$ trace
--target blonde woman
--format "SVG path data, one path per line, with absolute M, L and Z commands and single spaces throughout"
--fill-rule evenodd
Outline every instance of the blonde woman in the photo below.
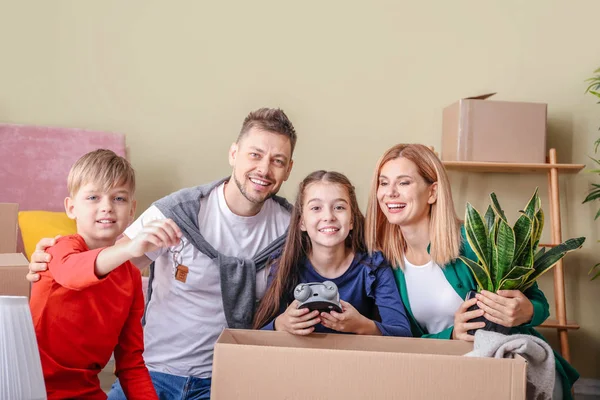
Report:
M 428 147 L 418 144 L 399 144 L 387 150 L 377 163 L 371 186 L 365 225 L 366 242 L 369 252 L 381 251 L 394 267 L 394 273 L 411 325 L 412 333 L 416 337 L 473 341 L 473 336 L 468 334 L 469 330 L 482 328 L 485 324 L 481 322 L 468 322 L 474 318 L 481 316 L 491 321 L 511 328 L 510 333 L 528 334 L 542 337 L 533 327 L 541 324 L 549 316 L 549 307 L 545 297 L 536 284 L 523 293 L 515 290 L 505 290 L 494 293 L 483 291 L 474 298 L 464 302 L 468 291 L 478 289 L 471 271 L 458 257 L 464 255 L 472 259 L 477 259 L 465 238 L 461 222 L 456 214 L 446 171 L 438 158 Z M 555 398 L 571 398 L 571 386 L 579 377 L 578 372 L 556 353 L 556 375 Z M 474 311 L 467 310 L 476 303 L 481 308 Z

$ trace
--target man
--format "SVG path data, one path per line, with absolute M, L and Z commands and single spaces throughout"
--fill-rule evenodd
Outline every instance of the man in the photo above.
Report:
M 244 121 L 238 138 L 229 151 L 229 162 L 232 167 L 232 175 L 227 179 L 176 192 L 156 202 L 139 217 L 125 232 L 124 241 L 132 240 L 142 229 L 144 224 L 156 219 L 171 218 L 183 232 L 181 245 L 150 253 L 132 261 L 140 270 L 155 262 L 151 271 L 151 294 L 147 304 L 144 333 L 145 346 L 144 357 L 159 398 L 178 399 L 209 399 L 214 345 L 223 328 L 250 328 L 256 300 L 264 294 L 267 278 L 264 266 L 270 254 L 283 245 L 292 207 L 285 199 L 275 196 L 283 182 L 287 180 L 293 165 L 292 156 L 296 141 L 296 134 L 293 125 L 282 110 L 262 108 L 249 114 Z M 29 281 L 37 281 L 36 272 L 44 270 L 49 257 L 43 250 L 53 244 L 53 240 L 43 239 L 38 245 L 30 263 Z M 110 400 L 125 399 L 124 394 L 117 379 L 109 395 Z

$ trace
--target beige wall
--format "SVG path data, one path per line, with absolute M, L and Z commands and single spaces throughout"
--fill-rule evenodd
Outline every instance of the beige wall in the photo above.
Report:
M 584 81 L 599 64 L 597 21 L 600 7 L 598 0 L 566 1 L 336 1 L 222 1 L 0 1 L 0 121 L 63 126 L 125 132 L 139 180 L 140 207 L 172 191 L 225 176 L 229 171 L 226 152 L 248 110 L 266 105 L 283 107 L 296 125 L 299 136 L 295 167 L 283 194 L 291 199 L 298 181 L 313 169 L 334 169 L 344 172 L 357 184 L 361 205 L 365 206 L 369 180 L 376 159 L 388 146 L 400 142 L 420 142 L 440 148 L 441 109 L 458 98 L 497 90 L 499 99 L 548 102 L 550 145 L 558 147 L 559 161 L 591 164 L 588 158 L 600 124 L 600 108 L 591 96 L 584 96 Z M 600 300 L 600 282 L 588 282 L 587 268 L 600 260 L 599 223 L 592 220 L 598 205 L 580 205 L 593 176 L 583 173 L 562 179 L 563 235 L 588 235 L 584 250 L 567 258 L 568 316 L 580 322 L 582 329 L 570 335 L 574 365 L 586 376 L 600 378 L 600 317 L 596 307 Z M 467 200 L 483 208 L 489 191 L 496 191 L 507 210 L 517 210 L 524 205 L 536 185 L 541 186 L 547 208 L 546 176 L 451 174 L 460 215 Z M 552 280 L 546 276 L 541 285 L 552 299 Z M 555 339 L 555 331 L 543 331 Z

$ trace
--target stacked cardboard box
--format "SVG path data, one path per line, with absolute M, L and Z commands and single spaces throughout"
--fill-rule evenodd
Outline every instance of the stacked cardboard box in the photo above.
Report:
M 30 284 L 25 278 L 28 268 L 28 262 L 24 255 L 16 252 L 17 246 L 18 204 L 10 203 L 0 203 L 0 295 L 23 296 L 29 297 L 30 293 Z

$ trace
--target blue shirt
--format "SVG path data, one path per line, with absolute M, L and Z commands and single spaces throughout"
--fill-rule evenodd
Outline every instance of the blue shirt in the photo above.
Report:
M 338 287 L 340 298 L 355 307 L 360 314 L 374 321 L 383 336 L 412 336 L 409 323 L 391 268 L 381 253 L 375 252 L 372 257 L 364 253 L 356 253 L 350 266 L 345 273 L 334 279 L 322 277 L 306 257 L 301 262 L 299 283 L 323 282 L 328 280 L 334 282 Z M 289 293 L 281 299 L 280 316 L 294 299 L 293 294 Z M 314 332 L 329 333 L 341 333 L 317 324 Z M 273 262 L 268 281 L 269 286 L 276 275 L 277 262 Z M 274 319 L 261 329 L 265 330 L 274 330 Z

